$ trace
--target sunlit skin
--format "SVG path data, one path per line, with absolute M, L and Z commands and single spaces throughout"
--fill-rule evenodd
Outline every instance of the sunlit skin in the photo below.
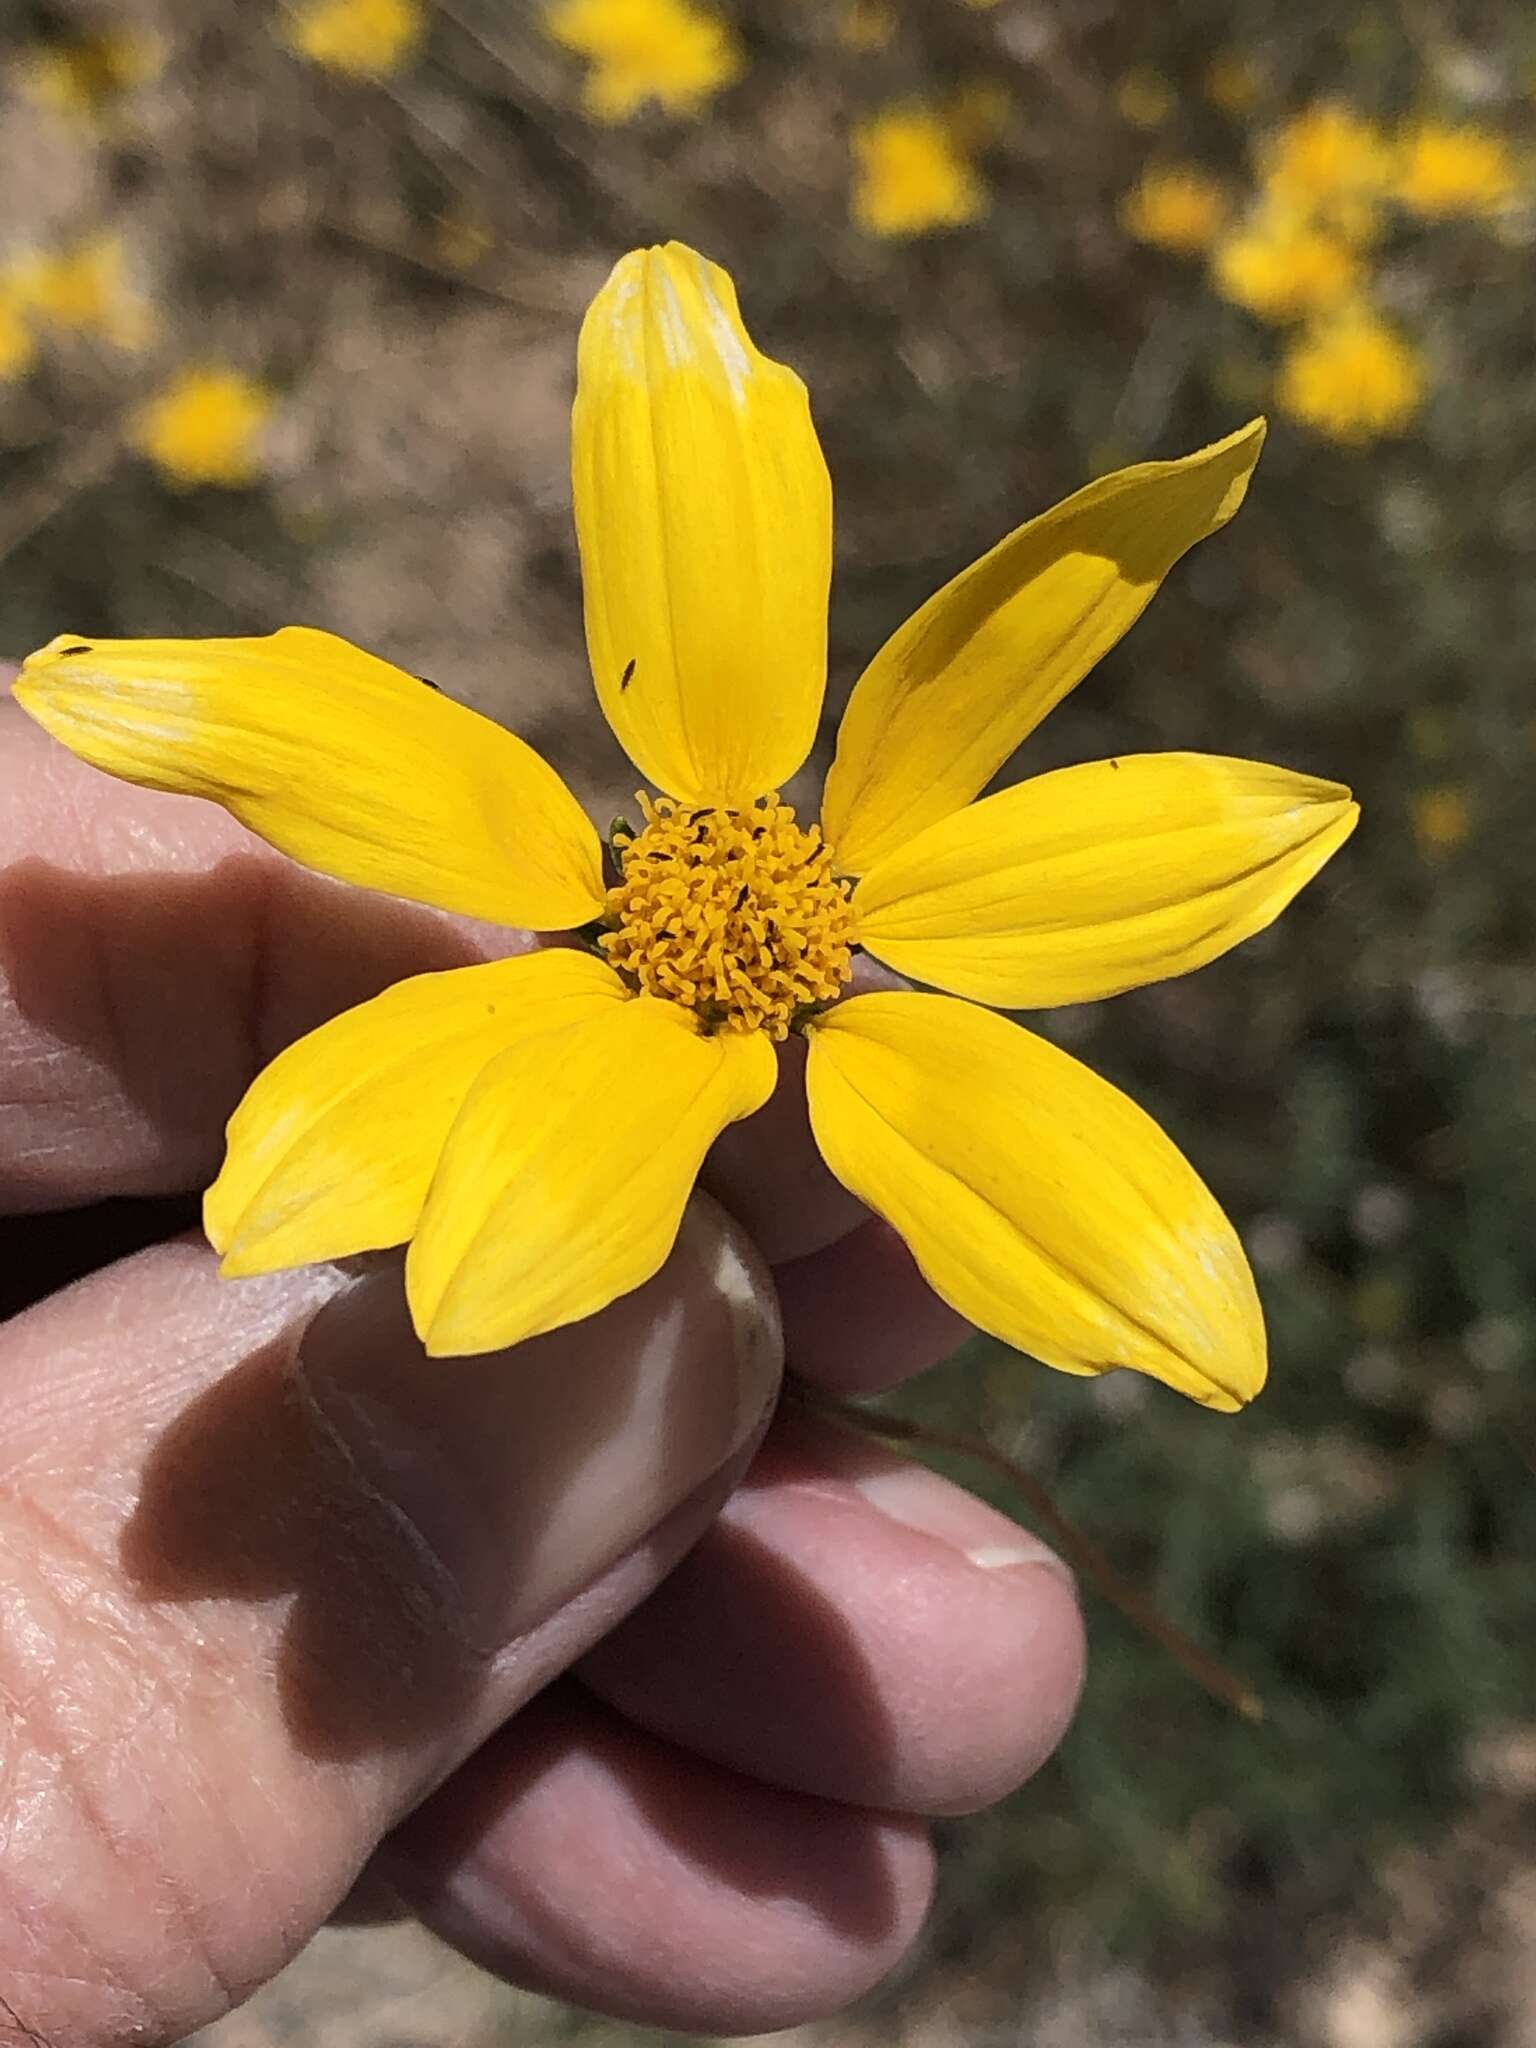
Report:
M 333 635 L 291 627 L 262 640 L 110 642 L 62 635 L 30 659 L 15 692 L 24 709 L 100 768 L 161 789 L 213 796 L 284 853 L 341 880 L 481 918 L 575 934 L 576 944 L 399 983 L 283 1052 L 239 1104 L 203 1219 L 231 1277 L 408 1243 L 406 1293 L 430 1355 L 470 1356 L 580 1321 L 648 1280 L 669 1255 L 695 1177 L 728 1126 L 756 1116 L 802 1070 L 815 1141 L 837 1180 L 897 1229 L 940 1299 L 1013 1347 L 1074 1374 L 1131 1366 L 1216 1409 L 1241 1406 L 1265 1378 L 1263 1319 L 1239 1240 L 1208 1189 L 1146 1113 L 1052 1044 L 999 1013 L 1097 999 L 1204 964 L 1269 923 L 1353 831 L 1357 809 L 1339 785 L 1259 763 L 1188 753 L 1124 755 L 981 794 L 1019 744 L 1134 621 L 1177 559 L 1237 511 L 1264 439 L 1261 421 L 1176 461 L 1145 463 L 1098 481 L 1021 527 L 935 595 L 879 650 L 852 691 L 817 819 L 794 819 L 776 798 L 814 743 L 825 684 L 832 492 L 802 384 L 751 342 L 726 274 L 676 244 L 623 258 L 583 323 L 573 424 L 573 488 L 593 680 L 606 718 L 655 796 L 606 849 L 559 776 L 516 737 Z M 874 988 L 850 978 L 856 947 L 892 971 Z M 786 1033 L 805 1040 L 803 1068 L 780 1063 Z

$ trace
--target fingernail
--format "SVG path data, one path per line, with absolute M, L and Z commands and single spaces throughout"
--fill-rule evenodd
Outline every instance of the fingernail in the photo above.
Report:
M 1069 1569 L 1047 1544 L 1012 1520 L 953 1486 L 918 1463 L 896 1460 L 869 1465 L 852 1475 L 851 1482 L 857 1491 L 881 1512 L 902 1525 L 937 1538 L 957 1549 L 979 1568 L 990 1571 L 1021 1565 L 1045 1565 L 1071 1579 Z
M 633 1547 L 749 1440 L 777 1391 L 783 1351 L 771 1283 L 749 1241 L 717 1205 L 701 1194 L 691 1201 L 673 1254 L 654 1279 L 594 1317 L 500 1353 L 464 1360 L 429 1360 L 411 1328 L 398 1265 L 367 1274 L 317 1314 L 300 1347 L 297 1376 L 313 1420 L 340 1449 L 354 1483 L 395 1512 L 453 1588 L 470 1640 L 491 1651 L 522 1635 Z

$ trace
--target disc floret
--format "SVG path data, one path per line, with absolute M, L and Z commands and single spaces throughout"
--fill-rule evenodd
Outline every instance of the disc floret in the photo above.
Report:
M 621 877 L 606 897 L 607 930 L 598 939 L 607 959 L 640 991 L 692 1009 L 705 1029 L 760 1030 L 781 1041 L 801 1014 L 837 997 L 849 979 L 856 930 L 848 886 L 837 874 L 818 825 L 802 827 L 774 792 L 745 809 L 685 805 L 668 798 L 638 797 L 645 823 L 637 833 L 617 829 L 612 842 Z

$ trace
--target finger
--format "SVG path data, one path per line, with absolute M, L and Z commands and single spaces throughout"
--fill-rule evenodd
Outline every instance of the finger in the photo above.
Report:
M 203 1185 L 218 1168 L 224 1124 L 254 1074 L 282 1045 L 403 976 L 516 949 L 528 939 L 331 883 L 279 857 L 212 804 L 133 789 L 83 765 L 9 704 L 0 703 L 0 1189 L 0 1212 L 75 1204 L 113 1195 L 173 1192 Z
M 761 1111 L 724 1131 L 713 1148 L 703 1176 L 704 1183 L 743 1225 L 772 1265 L 795 1259 L 835 1242 L 867 1217 L 868 1212 L 833 1176 L 822 1159 L 811 1131 L 805 1091 L 805 1043 L 796 1036 L 779 1047 L 780 1079 L 773 1095 Z
M 645 1594 L 705 1522 L 737 1474 L 776 1383 L 777 1343 L 767 1285 L 739 1233 L 700 1200 L 664 1272 L 598 1318 L 485 1360 L 428 1363 L 410 1332 L 394 1264 L 355 1277 L 329 1267 L 234 1284 L 218 1280 L 209 1253 L 187 1241 L 150 1250 L 35 1307 L 0 1332 L 0 1380 L 8 1421 L 0 1463 L 0 1688 L 11 1722 L 0 1796 L 0 1985 L 23 2026 L 44 2039 L 174 2041 L 274 1972 L 341 1900 L 380 1837 L 509 1715 Z
M 971 1326 L 932 1291 L 900 1237 L 883 1219 L 867 1218 L 837 1242 L 776 1268 L 788 1364 L 799 1379 L 845 1397 L 887 1389 L 944 1360 L 972 1333 Z
M 637 1731 L 566 1683 L 536 1703 L 480 1753 L 393 1838 L 385 1855 L 388 1875 L 430 1926 L 485 1967 L 522 1985 L 638 2024 L 697 2032 L 757 2033 L 827 2016 L 870 1988 L 897 1961 L 918 1931 L 931 1885 L 931 1854 L 916 1824 L 779 1792 L 697 1761 Z
M 717 1523 L 649 1601 L 583 1661 L 580 1675 L 609 1703 L 665 1740 L 782 1786 L 832 1799 L 921 1813 L 968 1811 L 1003 1796 L 1038 1768 L 1061 1739 L 1081 1689 L 1084 1649 L 1080 1614 L 1069 1574 L 1037 1538 L 934 1473 L 821 1420 L 784 1415 Z

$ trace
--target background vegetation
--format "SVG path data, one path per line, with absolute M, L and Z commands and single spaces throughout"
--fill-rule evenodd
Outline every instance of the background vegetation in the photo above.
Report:
M 630 792 L 587 694 L 564 462 L 576 321 L 616 253 L 675 233 L 732 268 L 759 341 L 807 376 L 839 495 L 831 725 L 861 660 L 925 594 L 1019 520 L 1115 462 L 1188 450 L 1268 406 L 1275 428 L 1248 505 L 1028 748 L 1029 769 L 1134 748 L 1207 747 L 1351 780 L 1366 807 L 1358 837 L 1280 927 L 1196 978 L 1044 1021 L 1164 1120 L 1239 1219 L 1264 1289 L 1274 1340 L 1273 1387 L 1240 1419 L 1215 1419 L 1140 1381 L 1066 1382 L 984 1343 L 904 1399 L 908 1411 L 983 1426 L 1268 1702 L 1262 1728 L 1235 1720 L 1108 1614 L 1080 1723 L 1055 1765 L 1000 1813 L 949 1828 L 941 1903 L 919 1966 L 831 2039 L 1491 2043 L 1530 2038 L 1536 1658 L 1528 1571 L 1536 1527 L 1535 703 L 1536 379 L 1532 374 L 1536 16 L 1513 0 L 1430 7 L 1307 0 L 999 0 L 735 0 L 702 60 L 677 9 L 634 0 L 659 35 L 658 90 L 622 121 L 598 63 L 553 38 L 541 9 L 489 0 L 354 0 L 337 10 L 146 0 L 97 9 L 11 2 L 0 19 L 0 646 L 20 652 L 55 633 L 251 632 L 296 619 L 340 630 L 519 726 L 608 814 Z M 617 2032 L 473 1986 L 419 1946 L 379 1933 L 329 1939 L 225 2038 L 526 2039 Z

